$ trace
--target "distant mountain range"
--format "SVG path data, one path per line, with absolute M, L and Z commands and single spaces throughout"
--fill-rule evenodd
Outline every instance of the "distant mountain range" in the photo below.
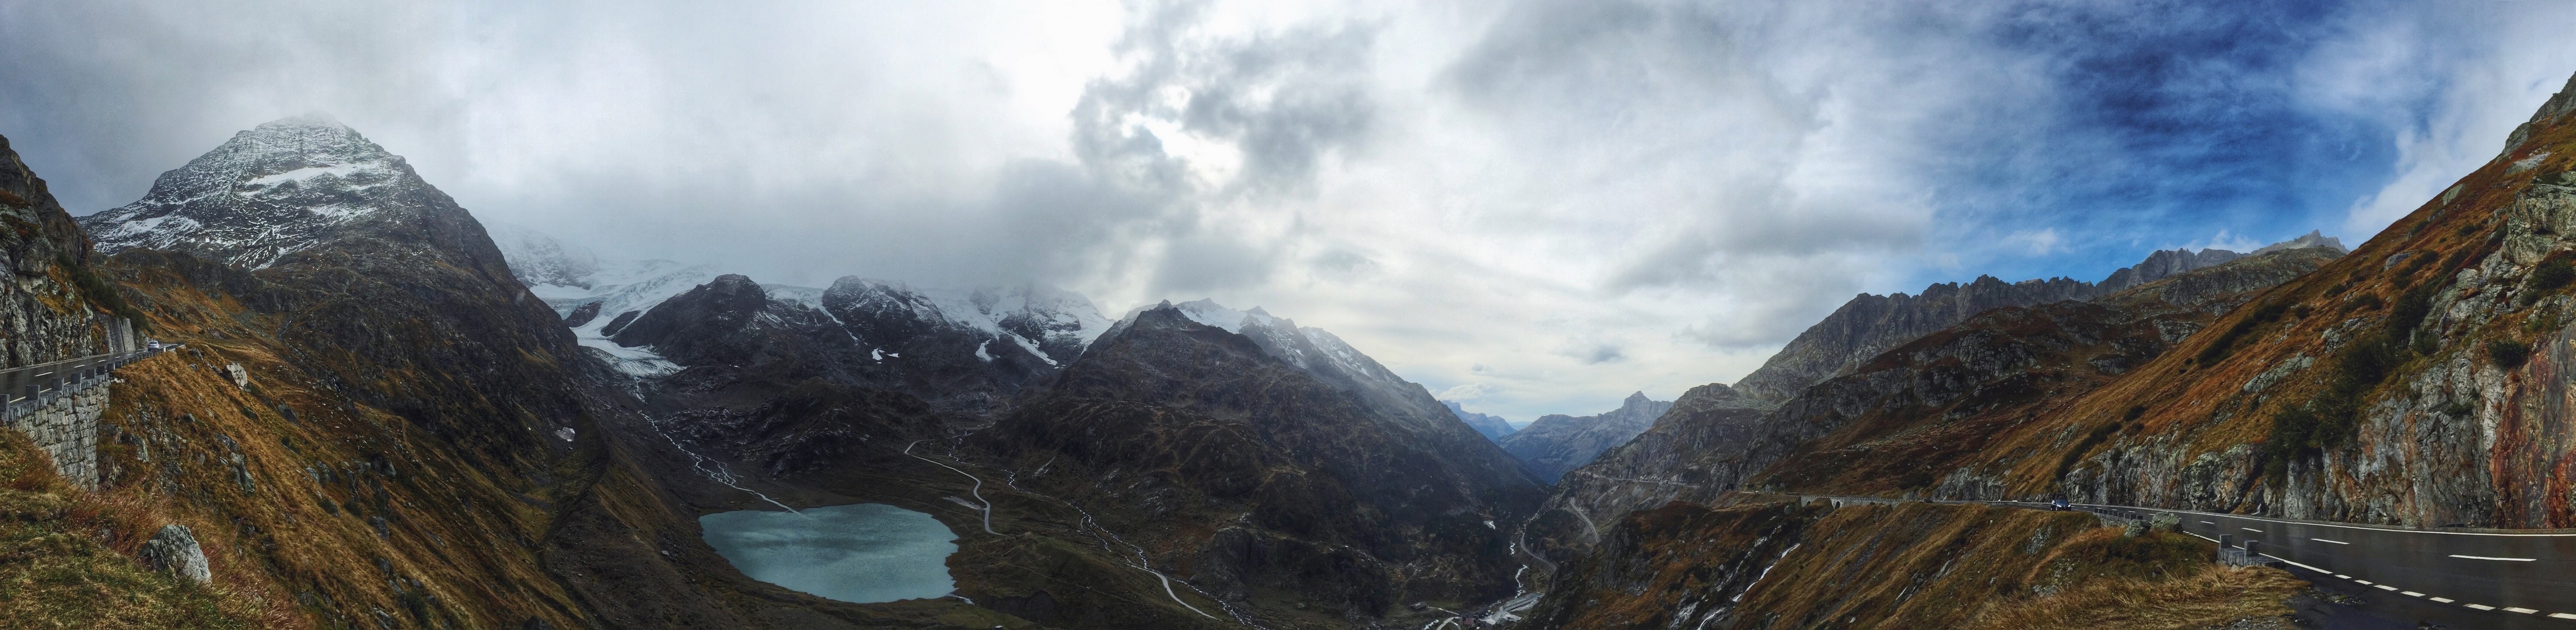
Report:
M 1502 417 L 1480 413 L 1466 411 L 1458 401 L 1442 401 L 1459 419 L 1489 439 L 1499 439 L 1518 430 Z

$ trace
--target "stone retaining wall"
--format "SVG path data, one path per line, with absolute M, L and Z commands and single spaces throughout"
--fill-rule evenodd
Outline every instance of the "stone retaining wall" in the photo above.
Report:
M 51 456 L 59 473 L 67 482 L 87 490 L 97 490 L 99 474 L 96 444 L 99 422 L 108 404 L 111 376 L 100 375 L 69 382 L 60 390 L 45 393 L 35 398 L 5 405 L 5 412 L 0 412 L 0 421 L 25 434 Z

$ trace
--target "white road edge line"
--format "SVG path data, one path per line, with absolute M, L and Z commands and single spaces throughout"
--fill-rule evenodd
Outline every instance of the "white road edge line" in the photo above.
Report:
M 2241 530 L 2259 533 L 2265 533 L 2264 530 L 2257 529 L 2253 528 L 2244 528 L 2240 527 Z
M 2311 521 L 2298 521 L 2234 514 L 2222 514 L 2185 510 L 2176 510 L 2156 508 L 2157 511 L 2172 513 L 2185 513 L 2287 524 L 2346 529 L 2402 533 L 2505 537 L 2576 537 L 2576 532 L 2519 534 L 2405 529 L 2385 527 L 2370 527 Z M 2127 507 L 2098 504 L 2076 504 L 2081 506 L 2100 507 Z
M 2340 541 L 2317 538 L 2312 538 L 2309 540 L 2341 545 L 2348 545 L 2351 543 Z
M 2331 573 L 2321 568 L 2299 563 L 2295 561 L 2268 554 L 2258 554 L 2265 557 L 2273 559 L 2317 573 Z
M 2488 557 L 2455 554 L 2451 554 L 2449 557 L 2457 558 L 2483 560 L 2500 561 L 2511 561 L 2528 562 L 2537 561 L 2533 558 Z

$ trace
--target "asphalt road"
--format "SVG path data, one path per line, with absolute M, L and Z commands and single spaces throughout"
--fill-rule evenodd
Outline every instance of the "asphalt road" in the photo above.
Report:
M 2087 511 L 2128 516 L 2170 513 L 2180 517 L 2185 532 L 2215 541 L 2223 536 L 2232 542 L 2261 541 L 2259 553 L 2287 564 L 2294 573 L 2330 592 L 2360 594 L 2371 613 L 2407 622 L 2430 622 L 2454 628 L 2576 628 L 2576 531 L 2549 530 L 2525 531 L 2420 530 L 2200 512 L 2088 504 L 2076 506 Z M 2001 504 L 2045 509 L 2045 503 L 1995 502 Z

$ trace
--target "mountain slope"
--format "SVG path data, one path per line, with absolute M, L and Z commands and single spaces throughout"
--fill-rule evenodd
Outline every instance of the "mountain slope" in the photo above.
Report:
M 2186 272 L 2218 265 L 2246 256 L 2229 250 L 2207 249 L 2196 251 L 2178 250 L 2155 251 L 2137 265 L 2117 270 L 2098 284 L 2060 278 L 2007 283 L 1986 275 L 1966 284 L 1948 283 L 1931 285 L 1919 294 L 1859 295 L 1791 341 L 1762 366 L 1733 385 L 1733 389 L 1754 400 L 1769 404 L 1785 402 L 1801 389 L 1847 371 L 1889 349 L 1994 308 L 2090 299 Z M 2257 253 L 2302 248 L 2326 248 L 2343 252 L 2340 241 L 2314 233 L 2259 249 Z
M 1359 621 L 1402 613 L 1394 605 L 1423 599 L 1448 605 L 1509 595 L 1513 572 L 1498 523 L 1515 519 L 1538 500 L 1538 485 L 1508 456 L 1465 425 L 1418 386 L 1401 398 L 1391 397 L 1392 384 L 1356 382 L 1375 361 L 1336 354 L 1339 341 L 1254 312 L 1237 321 L 1241 334 L 1199 320 L 1234 313 L 1207 302 L 1188 309 L 1169 304 L 1143 310 L 1118 323 L 1046 390 L 969 442 L 1014 464 L 1017 487 L 1044 492 L 1086 506 L 1160 565 L 1184 567 L 1184 576 L 1269 618 Z M 1301 613 L 1286 605 L 1300 600 L 1325 606 Z
M 1821 492 L 1926 492 L 1945 480 L 1938 463 L 1974 450 L 2071 394 L 2106 385 L 2163 355 L 2229 307 L 2335 259 L 2336 249 L 2317 246 L 2246 257 L 2089 300 L 1995 309 L 1883 353 L 1851 372 L 1816 385 L 1779 407 L 1762 412 L 1722 385 L 1696 389 L 1645 434 L 1568 475 L 1529 530 L 1534 545 L 1580 551 L 1598 538 L 1601 527 L 1628 512 L 1679 500 L 1707 503 L 1750 482 Z
M 2576 79 L 2509 139 L 2505 153 L 2384 231 L 2345 259 L 2280 288 L 2256 308 L 2237 309 L 2168 357 L 2140 368 L 2156 377 L 2130 379 L 2068 402 L 2031 431 L 2004 436 L 1952 475 L 1988 494 L 2067 493 L 2076 497 L 2332 520 L 2423 526 L 2456 523 L 2495 527 L 2564 527 L 2576 524 L 2568 493 L 2565 391 L 2570 329 L 2569 260 L 2576 257 L 2576 130 Z M 2046 432 L 2114 425 L 2139 427 L 2082 444 L 2057 441 Z M 2013 448 L 2041 448 L 2066 455 L 2045 464 L 2009 454 Z
M 1675 403 L 1648 399 L 1641 391 L 1626 398 L 1618 409 L 1593 416 L 1575 417 L 1558 414 L 1541 417 L 1530 425 L 1497 441 L 1504 450 L 1526 464 L 1544 481 L 1553 484 L 1566 472 L 1587 463 L 1602 452 L 1626 443 L 1652 426 Z

